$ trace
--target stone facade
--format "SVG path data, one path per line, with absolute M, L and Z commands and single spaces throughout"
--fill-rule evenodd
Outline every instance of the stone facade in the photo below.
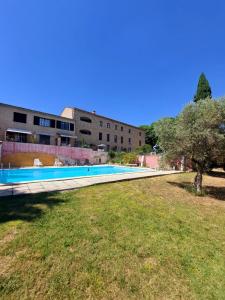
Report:
M 93 148 L 97 148 L 100 145 L 104 145 L 107 151 L 111 150 L 120 151 L 132 151 L 141 146 L 145 145 L 145 134 L 143 130 L 137 127 L 118 121 L 102 116 L 96 114 L 96 112 L 89 112 L 76 108 L 65 108 L 61 114 L 61 116 L 68 117 L 74 117 L 75 122 L 77 141 L 76 141 L 78 145 L 81 145 L 82 143 L 91 145 Z
M 60 116 L 55 115 L 32 110 L 1 103 L 0 104 L 0 140 L 5 141 L 41 144 L 63 146 L 82 147 L 87 145 L 95 150 L 99 149 L 119 151 L 132 151 L 139 147 L 144 145 L 145 141 L 145 134 L 143 130 L 137 127 L 99 115 L 76 108 L 72 108 L 66 107 L 63 111 Z
M 42 144 L 59 145 L 69 145 L 74 146 L 76 137 L 75 134 L 75 125 L 73 119 L 63 117 L 31 110 L 9 105 L 0 103 L 0 140 L 4 141 L 5 140 L 17 142 L 22 142 Z

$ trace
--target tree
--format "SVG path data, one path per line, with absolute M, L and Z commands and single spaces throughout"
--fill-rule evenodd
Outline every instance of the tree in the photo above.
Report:
M 194 97 L 194 102 L 208 98 L 212 98 L 212 95 L 211 88 L 208 81 L 205 76 L 202 72 L 199 78 L 197 89 L 196 93 Z
M 157 141 L 157 137 L 154 129 L 154 125 L 155 123 L 150 124 L 152 125 L 143 125 L 139 127 L 142 128 L 145 132 L 145 143 L 149 145 L 151 145 L 151 147 L 154 147 L 156 145 Z
M 164 153 L 165 158 L 168 161 L 180 159 L 184 156 L 191 161 L 197 172 L 194 182 L 194 185 L 198 193 L 202 193 L 202 179 L 203 173 L 207 170 L 209 165 L 216 162 L 218 163 L 224 160 L 225 154 L 225 98 L 214 102 L 211 98 L 205 100 L 201 100 L 196 103 L 187 105 L 176 119 L 169 119 L 169 118 L 158 121 L 155 127 L 156 132 L 159 138 L 159 144 Z
M 136 152 L 139 154 L 147 154 L 151 152 L 152 152 L 152 146 L 148 144 L 146 144 L 136 149 Z

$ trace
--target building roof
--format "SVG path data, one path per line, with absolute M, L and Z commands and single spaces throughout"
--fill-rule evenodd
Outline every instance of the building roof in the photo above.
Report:
M 111 118 L 107 117 L 91 112 L 78 108 L 74 107 L 72 109 L 85 113 L 87 113 L 93 116 L 93 115 L 98 117 L 103 118 L 107 120 L 111 121 L 124 125 L 131 127 L 132 127 L 139 130 L 144 132 L 144 130 L 143 129 L 133 125 L 119 121 Z
M 67 118 L 60 115 L 57 115 L 48 113 L 35 110 L 25 108 L 21 107 L 8 104 L 4 103 L 0 103 L 0 106 L 2 106 L 18 109 L 23 110 L 29 112 L 41 114 L 43 114 L 50 117 L 58 118 L 66 120 L 72 122 L 74 121 L 73 118 Z

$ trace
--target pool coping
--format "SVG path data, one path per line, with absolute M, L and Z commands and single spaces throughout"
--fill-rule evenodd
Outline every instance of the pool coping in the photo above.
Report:
M 4 185 L 0 185 L 0 197 L 14 196 L 21 195 L 25 195 L 41 193 L 56 192 L 63 191 L 74 190 L 93 185 L 109 183 L 145 178 L 161 176 L 173 174 L 182 173 L 181 171 L 158 171 L 148 170 L 150 171 L 124 173 L 89 176 L 75 178 L 55 180 L 42 181 L 25 183 L 11 184 Z

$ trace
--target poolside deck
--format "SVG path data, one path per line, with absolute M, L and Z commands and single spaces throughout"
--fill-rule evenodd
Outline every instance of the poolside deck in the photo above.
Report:
M 113 182 L 130 180 L 142 178 L 161 176 L 170 174 L 179 173 L 179 171 L 151 171 L 153 170 L 145 172 L 138 172 L 119 174 L 115 174 L 87 177 L 78 178 L 63 180 L 59 180 L 43 181 L 30 183 L 12 184 L 0 184 L 0 197 L 11 196 L 40 193 L 46 192 L 61 191 L 77 189 L 88 186 L 98 184 L 108 183 Z

